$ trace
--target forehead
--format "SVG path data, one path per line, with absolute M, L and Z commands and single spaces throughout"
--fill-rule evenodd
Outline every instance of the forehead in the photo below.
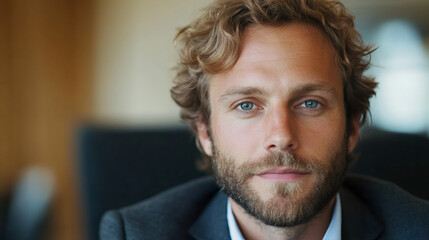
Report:
M 329 63 L 335 63 L 335 51 L 328 37 L 316 26 L 306 23 L 291 22 L 280 26 L 260 25 L 251 25 L 243 32 L 240 56 L 233 68 L 238 68 L 246 63 L 263 60 L 274 61 L 294 60 L 293 62 L 297 64 L 304 64 L 308 66 L 317 62 L 320 64 L 327 64 L 321 61 L 329 60 Z M 301 63 L 299 60 L 305 60 Z
M 228 90 L 228 88 L 247 85 L 259 87 L 263 84 L 265 89 L 272 90 L 285 91 L 298 88 L 302 85 L 325 85 L 328 87 L 335 87 L 339 95 L 342 95 L 342 83 L 340 71 L 336 61 L 334 48 L 326 35 L 317 27 L 309 24 L 301 23 L 290 23 L 280 26 L 251 25 L 243 33 L 242 38 L 240 55 L 234 66 L 226 72 L 214 75 L 210 84 L 210 95 Z

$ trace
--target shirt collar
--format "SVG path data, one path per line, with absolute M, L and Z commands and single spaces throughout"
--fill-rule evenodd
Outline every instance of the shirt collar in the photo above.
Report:
M 228 197 L 227 206 L 227 219 L 231 240 L 244 240 L 244 238 L 239 228 L 235 218 L 233 214 L 231 206 L 230 200 Z
M 341 224 L 342 220 L 341 213 L 341 202 L 339 193 L 337 193 L 336 198 L 335 204 L 331 221 L 326 232 L 322 240 L 341 240 Z
M 341 205 L 340 196 L 337 192 L 335 204 L 332 217 L 330 223 L 326 232 L 322 240 L 341 240 Z M 229 198 L 228 197 L 227 208 L 227 219 L 231 240 L 245 240 L 239 228 L 233 213 L 232 210 Z

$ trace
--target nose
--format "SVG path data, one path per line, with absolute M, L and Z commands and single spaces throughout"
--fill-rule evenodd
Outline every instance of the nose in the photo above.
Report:
M 296 150 L 298 146 L 298 142 L 295 135 L 296 130 L 294 127 L 294 121 L 293 114 L 289 110 L 287 106 L 281 105 L 273 108 L 269 111 L 265 117 L 264 122 L 264 127 L 265 137 L 264 141 L 265 149 L 270 152 L 279 151 L 292 151 Z

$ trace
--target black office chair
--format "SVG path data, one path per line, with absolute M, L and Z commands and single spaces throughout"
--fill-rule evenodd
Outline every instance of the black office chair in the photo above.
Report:
M 154 195 L 163 190 L 198 177 L 205 176 L 204 172 L 197 170 L 195 160 L 199 157 L 199 153 L 195 146 L 195 139 L 187 128 L 142 129 L 127 129 L 91 126 L 86 126 L 79 131 L 78 144 L 83 195 L 85 204 L 86 222 L 88 229 L 89 239 L 98 239 L 99 224 L 103 213 L 110 209 L 115 209 L 132 204 Z
M 429 189 L 427 185 L 429 182 L 429 138 L 423 135 L 399 133 L 388 132 L 372 128 L 370 128 L 363 131 L 361 138 L 355 150 L 360 156 L 358 160 L 351 166 L 349 172 L 363 174 L 386 180 L 393 182 L 407 191 L 418 197 L 429 200 Z

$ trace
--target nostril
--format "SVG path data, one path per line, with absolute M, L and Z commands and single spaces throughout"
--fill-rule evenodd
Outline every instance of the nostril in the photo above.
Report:
M 282 144 L 278 143 L 280 144 L 271 144 L 267 146 L 266 150 L 269 151 L 288 151 L 295 150 L 296 146 L 296 144 L 294 143 Z
M 273 145 L 269 145 L 267 148 L 267 150 L 274 150 L 276 147 L 276 145 L 272 144 Z

